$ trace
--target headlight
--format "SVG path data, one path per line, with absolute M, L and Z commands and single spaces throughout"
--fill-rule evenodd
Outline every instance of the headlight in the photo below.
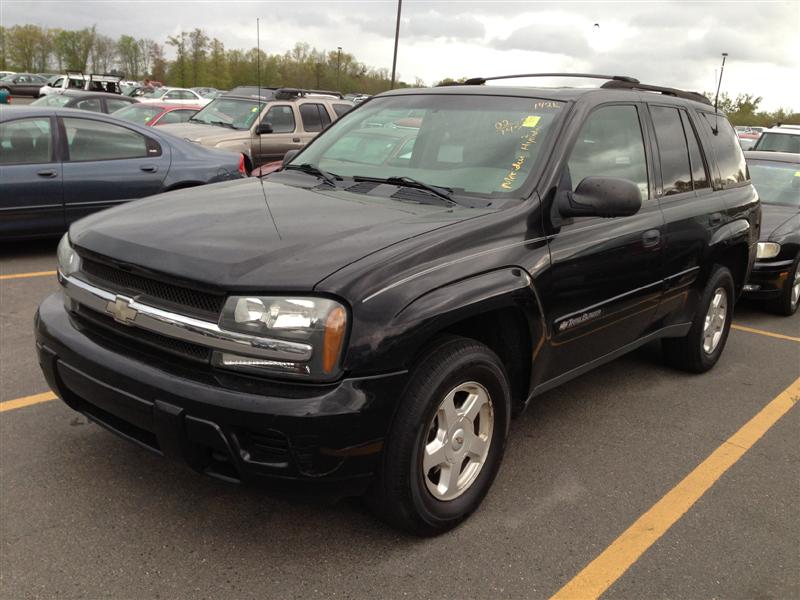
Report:
M 298 361 L 287 360 L 285 356 L 275 360 L 223 352 L 214 352 L 214 365 L 221 367 L 263 374 L 273 374 L 313 379 L 333 379 L 339 375 L 342 350 L 347 327 L 347 312 L 344 306 L 334 300 L 323 298 L 234 296 L 227 299 L 219 321 L 219 327 L 224 330 L 245 333 L 278 341 L 300 342 L 311 346 L 311 356 L 308 360 Z
M 78 271 L 80 267 L 80 258 L 70 244 L 67 233 L 61 239 L 57 248 L 57 258 L 59 270 L 64 276 L 68 276 Z
M 767 259 L 776 257 L 780 252 L 781 247 L 780 244 L 772 242 L 759 242 L 757 245 L 757 259 Z

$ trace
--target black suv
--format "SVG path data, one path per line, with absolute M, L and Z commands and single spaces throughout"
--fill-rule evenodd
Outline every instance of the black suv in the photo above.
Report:
M 60 291 L 42 302 L 36 318 L 38 357 L 50 386 L 70 406 L 110 430 L 157 453 L 183 459 L 195 469 L 226 480 L 307 483 L 338 495 L 366 493 L 372 507 L 390 523 L 424 535 L 449 530 L 479 506 L 499 468 L 511 419 L 540 394 L 652 340 L 661 339 L 667 361 L 693 373 L 711 369 L 724 349 L 734 306 L 754 262 L 761 210 L 733 129 L 701 96 L 616 76 L 596 89 L 494 87 L 477 78 L 462 86 L 392 91 L 370 99 L 340 119 L 270 176 L 169 193 L 116 208 L 74 223 L 58 248 Z

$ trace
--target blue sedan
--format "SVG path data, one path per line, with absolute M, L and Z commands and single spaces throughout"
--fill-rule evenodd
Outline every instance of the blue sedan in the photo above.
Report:
M 72 222 L 91 213 L 128 201 L 166 191 L 245 177 L 242 155 L 208 148 L 151 128 L 137 125 L 100 114 L 77 110 L 30 106 L 9 108 L 0 112 L 0 240 L 55 235 L 65 231 Z

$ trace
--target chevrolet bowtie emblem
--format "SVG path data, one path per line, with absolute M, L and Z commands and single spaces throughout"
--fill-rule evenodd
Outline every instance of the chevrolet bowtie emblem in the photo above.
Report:
M 133 300 L 122 296 L 116 296 L 115 301 L 109 301 L 106 306 L 107 312 L 113 315 L 115 321 L 127 325 L 131 325 L 139 312 L 129 306 Z

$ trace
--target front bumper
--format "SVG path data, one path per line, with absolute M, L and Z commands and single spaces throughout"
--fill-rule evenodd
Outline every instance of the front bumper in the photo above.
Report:
M 793 259 L 788 260 L 768 261 L 756 261 L 744 290 L 745 297 L 756 299 L 770 299 L 779 297 L 783 291 L 786 280 L 792 271 Z
M 266 482 L 274 488 L 287 481 L 293 489 L 313 482 L 315 492 L 327 486 L 338 496 L 363 493 L 379 463 L 381 450 L 394 410 L 408 375 L 404 372 L 361 378 L 351 378 L 327 385 L 287 384 L 209 370 L 199 373 L 125 354 L 124 348 L 112 346 L 82 330 L 65 308 L 63 295 L 59 292 L 45 299 L 36 314 L 36 341 L 40 365 L 51 388 L 65 403 L 111 431 L 156 453 L 185 461 L 196 470 L 228 481 Z

